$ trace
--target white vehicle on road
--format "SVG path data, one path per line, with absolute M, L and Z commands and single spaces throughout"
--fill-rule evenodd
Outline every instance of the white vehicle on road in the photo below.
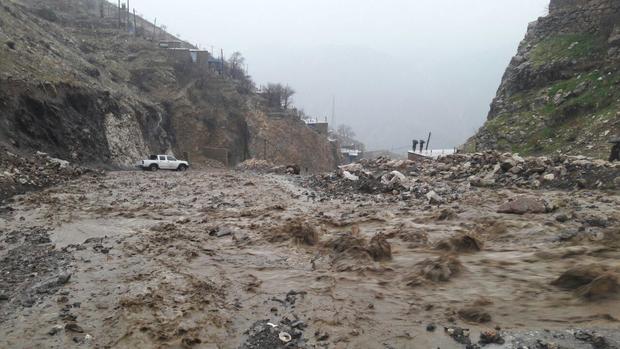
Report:
M 170 170 L 185 171 L 189 169 L 189 164 L 187 161 L 177 160 L 174 156 L 168 155 L 150 155 L 149 159 L 140 161 L 137 166 L 144 170 L 155 171 L 162 169 L 163 170 Z

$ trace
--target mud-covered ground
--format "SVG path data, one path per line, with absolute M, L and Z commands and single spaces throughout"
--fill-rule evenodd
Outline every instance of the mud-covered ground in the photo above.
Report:
M 412 348 L 465 348 L 485 345 L 490 348 L 620 348 L 620 299 L 618 295 L 618 272 L 620 268 L 620 193 L 593 190 L 559 191 L 471 187 L 451 204 L 430 205 L 427 199 L 403 198 L 390 194 L 355 194 L 339 197 L 306 188 L 300 178 L 224 171 L 192 171 L 185 173 L 110 172 L 107 176 L 88 176 L 39 192 L 18 196 L 0 210 L 0 348 Z M 518 215 L 497 213 L 500 204 L 521 195 L 546 199 L 554 208 L 553 212 Z

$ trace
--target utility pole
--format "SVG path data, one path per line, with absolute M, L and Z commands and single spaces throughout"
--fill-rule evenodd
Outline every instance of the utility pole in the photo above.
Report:
M 126 0 L 127 9 L 125 16 L 126 14 L 126 31 L 130 30 L 129 29 L 130 23 L 129 15 L 130 13 L 130 9 L 129 4 L 130 4 L 129 0 Z
M 122 1 L 118 0 L 118 26 L 120 30 L 121 27 L 121 2 Z
M 426 150 L 428 150 L 429 145 L 431 136 L 431 132 L 429 132 L 429 133 L 426 144 Z
M 332 118 L 331 123 L 332 121 L 332 126 L 334 129 L 335 131 L 335 117 L 336 99 L 335 94 L 332 99 Z
M 134 7 L 133 11 L 134 27 L 134 36 L 137 36 L 137 29 L 136 12 Z
M 224 75 L 225 75 L 225 71 L 224 56 L 223 49 L 221 49 L 221 54 L 220 58 L 221 62 L 220 61 L 221 65 L 221 74 Z
M 157 25 L 157 18 L 155 18 L 153 28 L 153 32 L 152 37 L 153 35 L 153 40 L 155 40 L 155 37 Z

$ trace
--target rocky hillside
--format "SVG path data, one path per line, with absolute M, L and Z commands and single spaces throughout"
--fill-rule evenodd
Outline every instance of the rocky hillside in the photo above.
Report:
M 620 134 L 620 0 L 550 0 L 549 15 L 530 24 L 527 34 L 505 73 L 496 97 L 492 102 L 487 122 L 466 144 L 467 151 L 491 149 L 517 152 L 523 154 L 549 154 L 557 152 L 576 155 L 586 155 L 605 158 L 609 156 L 610 145 L 608 140 Z
M 79 163 L 129 165 L 150 153 L 173 152 L 179 157 L 187 153 L 194 163 L 214 157 L 232 166 L 251 157 L 265 155 L 263 142 L 285 142 L 280 149 L 287 149 L 283 154 L 276 148 L 271 153 L 272 161 L 304 163 L 311 170 L 325 170 L 333 168 L 336 162 L 330 143 L 300 122 L 288 121 L 268 117 L 260 97 L 247 77 L 221 73 L 206 63 L 213 57 L 202 56 L 200 63 L 193 63 L 188 51 L 182 52 L 159 48 L 160 40 L 178 40 L 144 20 L 124 15 L 119 28 L 118 8 L 103 0 L 0 0 L 0 143 L 14 153 L 29 154 L 42 151 L 59 158 Z M 282 138 L 281 134 L 296 136 Z

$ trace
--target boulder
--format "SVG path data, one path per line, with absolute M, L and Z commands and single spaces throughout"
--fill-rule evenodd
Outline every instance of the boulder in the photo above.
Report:
M 430 192 L 426 194 L 426 198 L 428 199 L 430 204 L 438 205 L 444 203 L 445 200 L 439 195 L 434 191 L 430 191 Z
M 503 204 L 499 207 L 497 211 L 499 213 L 516 214 L 523 215 L 521 214 L 532 213 L 539 214 L 546 213 L 550 212 L 549 206 L 547 202 L 541 199 L 530 197 L 523 196 L 519 196 L 510 201 Z
M 357 181 L 359 180 L 359 176 L 354 175 L 351 173 L 347 171 L 343 171 L 343 177 L 348 180 L 353 181 Z

